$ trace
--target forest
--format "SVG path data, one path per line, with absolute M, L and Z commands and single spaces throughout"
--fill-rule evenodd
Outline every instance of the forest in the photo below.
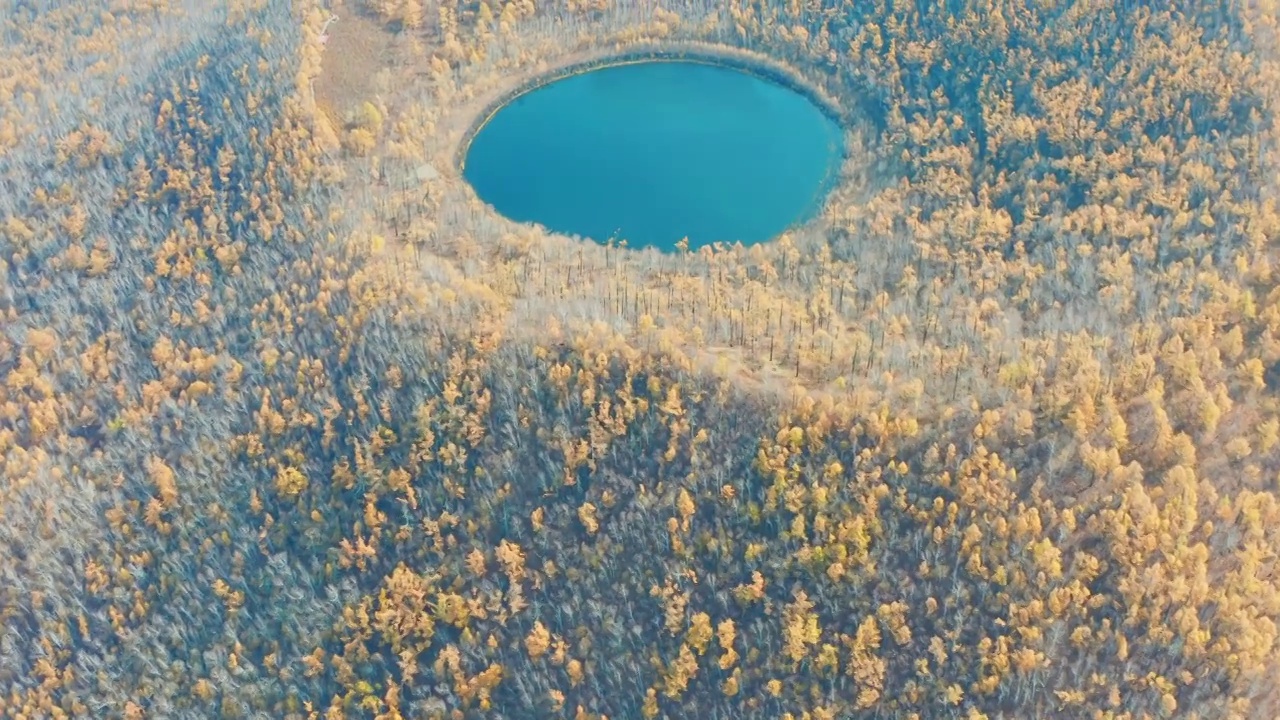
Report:
M 1280 717 L 1280 207 L 1278 4 L 1275 0 L 541 0 L 103 0 L 0 0 L 0 718 L 44 718 L 529 719 L 1264 719 Z M 500 218 L 462 181 L 457 153 L 486 107 L 547 73 L 626 52 L 708 53 L 792 74 L 843 115 L 848 158 L 819 218 L 769 243 L 659 251 L 570 239 Z

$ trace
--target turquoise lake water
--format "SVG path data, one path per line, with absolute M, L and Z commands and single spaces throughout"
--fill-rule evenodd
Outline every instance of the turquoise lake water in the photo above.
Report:
M 559 80 L 522 96 L 501 109 L 477 134 L 467 153 L 464 174 L 481 198 L 511 220 L 539 223 L 554 231 L 604 241 L 614 236 L 634 247 L 653 245 L 668 251 L 687 235 L 693 248 L 717 241 L 763 242 L 816 215 L 843 156 L 840 127 L 807 98 L 788 88 L 736 70 L 691 62 L 650 62 L 604 68 Z

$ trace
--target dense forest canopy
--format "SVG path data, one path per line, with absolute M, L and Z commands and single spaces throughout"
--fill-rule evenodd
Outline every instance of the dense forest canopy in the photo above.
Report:
M 1276 8 L 1275 1 L 685 2 L 403 0 L 53 3 L 0 0 L 0 716 L 16 718 L 1029 718 L 1270 718 L 1279 715 L 1280 333 Z M 659 252 L 573 241 L 506 221 L 480 203 L 457 171 L 456 150 L 492 101 L 556 68 L 655 47 L 780 66 L 843 109 L 849 158 L 820 218 L 767 245 Z

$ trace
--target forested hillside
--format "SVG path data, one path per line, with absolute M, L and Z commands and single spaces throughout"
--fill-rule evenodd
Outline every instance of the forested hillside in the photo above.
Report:
M 1280 91 L 1275 2 L 1052 2 L 461 2 L 67 2 L 0 1 L 0 718 L 810 718 L 1276 718 L 1280 669 L 1280 309 L 1275 108 Z M 562 237 L 501 219 L 462 182 L 455 158 L 482 111 L 515 88 L 559 67 L 659 49 L 780 65 L 842 110 L 851 150 L 821 218 L 763 246 L 687 248 L 669 255 Z

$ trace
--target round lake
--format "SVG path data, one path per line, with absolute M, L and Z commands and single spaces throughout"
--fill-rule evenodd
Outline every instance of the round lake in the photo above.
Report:
M 670 251 L 685 236 L 693 248 L 719 241 L 763 242 L 814 216 L 835 179 L 843 153 L 841 128 L 807 97 L 783 86 L 737 70 L 701 63 L 656 61 L 606 67 L 559 80 L 520 96 L 499 110 L 476 134 L 466 154 L 464 174 L 481 198 L 511 220 L 538 223 L 553 231 L 602 241 L 625 238 L 631 247 L 654 246 Z

